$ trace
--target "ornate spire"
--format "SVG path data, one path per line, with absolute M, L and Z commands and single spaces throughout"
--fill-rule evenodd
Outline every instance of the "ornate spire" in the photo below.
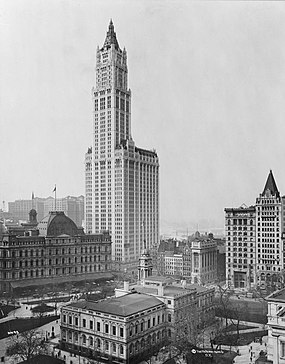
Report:
M 108 48 L 113 44 L 115 45 L 115 49 L 117 50 L 119 49 L 119 45 L 117 40 L 115 31 L 114 30 L 114 26 L 111 18 L 109 25 L 109 26 L 106 37 L 103 47 L 103 48 L 107 47 Z
M 272 196 L 280 197 L 280 194 L 277 187 L 275 180 L 273 176 L 272 170 L 270 170 L 265 186 L 263 191 L 262 196 L 266 196 L 266 192 L 269 190 Z

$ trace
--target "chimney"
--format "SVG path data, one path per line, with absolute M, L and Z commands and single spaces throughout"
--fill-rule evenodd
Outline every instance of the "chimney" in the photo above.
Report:
M 127 292 L 129 291 L 129 282 L 128 281 L 124 281 L 124 291 Z
M 164 287 L 162 283 L 160 283 L 160 285 L 158 287 L 158 296 L 164 296 Z

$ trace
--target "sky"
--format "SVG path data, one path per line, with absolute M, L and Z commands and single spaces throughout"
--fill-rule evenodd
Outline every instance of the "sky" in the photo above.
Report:
M 112 17 L 120 48 L 125 46 L 128 54 L 129 86 L 132 92 L 132 136 L 137 146 L 157 150 L 160 162 L 160 216 L 162 229 L 169 225 L 189 230 L 222 228 L 224 224 L 224 208 L 255 204 L 256 197 L 262 192 L 271 168 L 281 194 L 285 195 L 284 140 L 285 103 L 285 2 L 247 1 L 223 1 L 155 0 L 151 1 L 115 0 L 0 0 L 0 153 L 1 159 L 0 186 L 0 202 L 18 199 L 30 199 L 32 192 L 39 197 L 50 196 L 56 183 L 58 197 L 84 194 L 84 157 L 88 147 L 92 145 L 92 102 L 91 91 L 95 81 L 95 54 L 97 46 L 103 46 L 109 22 Z

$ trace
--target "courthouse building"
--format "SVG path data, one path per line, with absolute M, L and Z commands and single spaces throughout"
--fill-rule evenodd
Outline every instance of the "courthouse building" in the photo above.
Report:
M 118 297 L 113 297 L 99 301 L 83 301 L 71 303 L 61 309 L 61 333 L 60 348 L 70 352 L 94 359 L 98 362 L 127 363 L 139 363 L 157 353 L 160 348 L 165 345 L 166 331 L 165 304 L 157 298 L 147 295 L 134 292 Z
M 93 101 L 93 141 L 92 148 L 88 148 L 85 158 L 86 201 L 85 220 L 86 231 L 96 233 L 105 230 L 109 230 L 112 237 L 112 256 L 115 263 L 115 269 L 126 269 L 134 271 L 141 251 L 146 243 L 148 248 L 159 245 L 159 160 L 156 152 L 138 148 L 132 138 L 131 131 L 131 92 L 128 85 L 127 51 L 121 49 L 118 42 L 112 21 L 110 21 L 105 41 L 102 47 L 97 49 L 96 58 L 96 84 L 92 91 Z

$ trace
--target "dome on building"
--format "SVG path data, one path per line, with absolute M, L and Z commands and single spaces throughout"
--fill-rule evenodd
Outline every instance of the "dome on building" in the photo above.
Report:
M 63 212 L 59 212 L 51 212 L 43 219 L 39 222 L 38 227 L 40 236 L 60 236 L 65 235 L 72 236 L 76 236 L 80 234 L 81 230 L 77 228 L 76 224 L 68 217 Z

